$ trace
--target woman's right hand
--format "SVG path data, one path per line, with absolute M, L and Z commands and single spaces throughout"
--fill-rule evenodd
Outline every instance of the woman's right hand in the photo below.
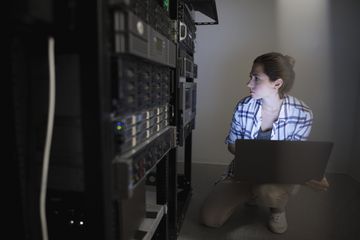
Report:
M 316 190 L 321 191 L 327 191 L 330 185 L 329 184 L 325 176 L 324 176 L 321 181 L 313 180 L 308 181 L 304 184 Z

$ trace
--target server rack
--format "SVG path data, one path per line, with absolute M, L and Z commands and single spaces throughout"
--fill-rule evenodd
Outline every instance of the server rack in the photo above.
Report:
M 90 1 L 44 1 L 39 9 L 30 1 L 23 0 L 24 7 L 12 6 L 8 19 L 12 26 L 6 34 L 10 51 L 6 53 L 10 63 L 6 72 L 13 85 L 10 98 L 13 112 L 10 136 L 15 136 L 12 146 L 16 153 L 13 157 L 16 187 L 16 192 L 22 211 L 17 213 L 17 222 L 23 231 L 18 231 L 24 239 L 41 239 L 38 200 L 40 181 L 41 152 L 44 141 L 47 100 L 47 82 L 46 41 L 48 36 L 55 36 L 58 75 L 58 102 L 56 107 L 60 112 L 55 120 L 54 138 L 55 143 L 52 155 L 47 200 L 47 214 L 50 239 L 84 239 L 88 238 L 109 239 L 177 239 L 191 196 L 191 131 L 195 126 L 194 115 L 184 124 L 185 108 L 180 106 L 186 99 L 186 93 L 181 100 L 180 85 L 195 82 L 197 65 L 184 69 L 186 59 L 193 57 L 194 45 L 185 37 L 184 44 L 177 39 L 182 36 L 179 14 L 184 22 L 190 20 L 184 15 L 184 6 L 191 7 L 191 1 L 132 1 L 128 0 Z M 168 69 L 170 85 L 164 87 L 170 91 L 168 96 L 153 99 L 154 105 L 148 104 L 149 99 L 134 103 L 130 102 L 124 104 L 114 101 L 114 94 L 125 102 L 122 94 L 113 89 L 123 87 L 120 82 L 114 83 L 114 75 L 132 60 L 139 66 L 153 68 L 150 72 L 157 72 L 166 79 L 160 72 Z M 138 113 L 140 109 L 147 109 L 140 115 L 132 114 L 130 119 L 146 117 L 142 123 L 131 122 L 131 131 L 140 132 L 149 124 L 142 136 L 129 134 L 132 143 L 125 149 L 124 134 L 119 134 L 118 130 L 126 126 L 127 122 L 122 117 L 129 113 Z M 158 41 L 152 45 L 148 43 L 148 52 L 138 52 L 131 38 L 149 30 L 149 36 Z M 177 145 L 185 145 L 185 174 L 179 177 L 177 169 Z M 156 203 L 147 208 L 146 185 L 156 185 Z M 164 8 L 168 11 L 170 32 L 164 31 L 164 23 L 157 17 L 164 13 Z M 151 54 L 151 48 L 164 47 L 168 49 L 167 55 Z M 153 15 L 145 10 L 152 8 L 156 9 Z M 171 46 L 175 46 L 175 56 L 171 55 Z M 130 34 L 131 26 L 139 32 Z M 186 53 L 188 57 L 179 60 L 182 53 Z M 168 108 L 161 105 L 162 101 L 169 103 Z M 155 177 L 155 182 L 148 179 L 151 175 Z M 197 103 L 192 101 L 193 112 Z M 186 75 L 186 69 L 190 71 L 190 75 Z M 116 16 L 118 9 L 121 14 Z

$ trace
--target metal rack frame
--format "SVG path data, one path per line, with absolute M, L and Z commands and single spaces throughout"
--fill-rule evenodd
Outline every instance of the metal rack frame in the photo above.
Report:
M 97 239 L 105 239 L 112 240 L 121 238 L 118 231 L 118 212 L 117 205 L 121 196 L 114 190 L 114 174 L 111 160 L 115 151 L 112 132 L 113 126 L 110 118 L 112 109 L 111 70 L 111 63 L 109 21 L 110 17 L 108 6 L 110 0 L 90 0 L 88 1 L 76 1 L 78 14 L 76 21 L 77 31 L 73 38 L 65 37 L 66 32 L 63 28 L 52 30 L 56 24 L 50 22 L 16 23 L 6 36 L 10 46 L 13 36 L 31 33 L 30 28 L 34 28 L 34 32 L 44 38 L 48 35 L 55 35 L 55 40 L 64 38 L 72 43 L 68 50 L 66 44 L 59 47 L 63 51 L 75 51 L 79 58 L 81 117 L 81 135 L 83 154 L 84 189 L 81 199 L 87 199 L 83 203 L 83 207 L 86 211 L 87 227 L 86 237 Z M 191 170 L 192 156 L 192 136 L 190 132 L 184 140 L 185 157 L 184 174 L 180 175 L 177 166 L 177 147 L 173 148 L 156 164 L 156 203 L 147 204 L 148 215 L 140 226 L 140 232 L 144 233 L 143 239 L 163 239 L 170 240 L 178 238 L 192 194 Z M 23 186 L 18 182 L 21 171 L 18 166 L 22 164 L 18 156 L 14 156 L 11 168 L 15 174 L 11 175 L 17 187 L 15 193 L 17 209 L 23 209 L 16 212 L 16 224 L 20 225 L 21 231 L 16 233 L 23 235 L 30 235 L 28 239 L 37 239 L 40 235 L 40 223 L 38 219 L 31 221 L 37 209 L 33 209 L 28 213 L 24 205 L 21 193 Z M 170 120 L 170 126 L 178 126 L 180 119 L 180 106 L 178 89 L 179 81 L 179 66 L 172 71 L 171 101 L 173 115 Z M 14 111 L 8 120 L 10 127 L 9 137 L 11 145 L 7 154 L 12 155 L 16 150 Z M 180 0 L 170 1 L 169 12 L 170 18 L 175 21 L 178 19 L 177 7 Z M 30 186 L 35 189 L 26 189 L 27 193 L 32 192 L 27 196 L 31 203 L 36 203 L 36 186 Z M 31 164 L 37 164 L 38 159 L 30 150 L 26 156 Z M 9 91 L 10 106 L 15 110 L 13 92 Z M 7 69 L 4 73 L 11 79 L 11 66 L 6 65 Z M 4 53 L 9 58 L 13 57 L 10 48 L 6 48 L 10 50 Z M 36 181 L 33 177 L 30 183 L 35 185 Z M 179 44 L 177 44 L 177 55 L 179 51 Z M 29 226 L 24 226 L 27 220 Z M 26 231 L 31 228 L 31 232 Z

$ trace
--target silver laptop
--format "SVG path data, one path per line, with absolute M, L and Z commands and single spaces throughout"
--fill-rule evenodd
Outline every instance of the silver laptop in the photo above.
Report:
M 293 184 L 302 184 L 311 179 L 321 180 L 324 175 L 328 160 L 333 146 L 333 142 L 317 141 L 282 141 L 260 140 L 241 140 L 237 139 L 235 145 L 235 159 L 234 176 L 237 180 L 246 181 L 250 181 L 256 183 L 270 183 Z

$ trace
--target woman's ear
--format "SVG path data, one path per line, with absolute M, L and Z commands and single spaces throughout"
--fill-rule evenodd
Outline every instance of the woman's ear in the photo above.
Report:
M 275 89 L 279 89 L 283 84 L 283 80 L 280 78 L 274 81 L 274 87 Z

